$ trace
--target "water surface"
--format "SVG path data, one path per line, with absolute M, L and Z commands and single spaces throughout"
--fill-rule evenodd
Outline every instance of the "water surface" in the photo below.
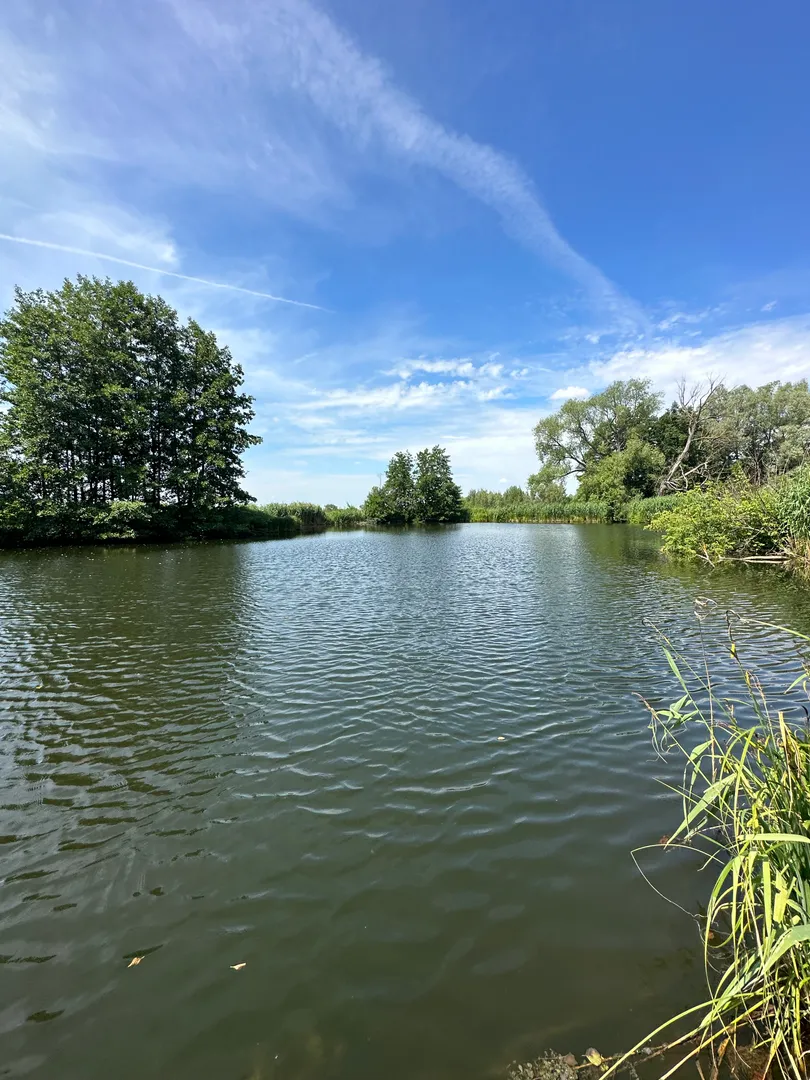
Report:
M 809 592 L 774 570 L 711 572 L 675 568 L 659 559 L 651 535 L 623 527 L 472 525 L 435 531 L 335 533 L 272 543 L 35 551 L 0 554 L 0 1075 L 68 1080 L 238 1080 L 471 1078 L 495 1075 L 509 1060 L 544 1049 L 619 1048 L 702 991 L 701 961 L 694 923 L 650 891 L 628 853 L 672 830 L 678 805 L 657 782 L 677 771 L 652 755 L 645 711 L 633 692 L 666 692 L 667 670 L 643 617 L 652 617 L 677 634 L 695 635 L 695 594 L 810 630 Z M 679 855 L 653 855 L 646 864 L 661 889 L 692 905 L 705 887 Z M 757 648 L 779 650 L 766 634 Z

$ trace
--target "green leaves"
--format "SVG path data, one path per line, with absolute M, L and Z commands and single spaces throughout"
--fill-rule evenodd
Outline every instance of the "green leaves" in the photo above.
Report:
M 440 446 L 418 451 L 415 462 L 410 452 L 399 451 L 390 461 L 384 483 L 371 489 L 363 508 L 363 514 L 368 520 L 387 525 L 409 525 L 416 521 L 426 524 L 451 522 L 464 520 L 466 516 L 460 489 L 453 480 L 448 454 Z
M 187 516 L 219 506 L 245 502 L 250 497 L 241 489 L 243 450 L 259 441 L 246 430 L 253 415 L 251 398 L 239 391 L 244 377 L 228 351 L 193 321 L 181 326 L 175 311 L 159 297 L 143 295 L 132 283 L 79 277 L 50 293 L 16 291 L 14 304 L 0 324 L 0 380 L 9 408 L 0 419 L 0 495 L 5 495 L 0 525 L 30 533 L 48 520 L 62 533 L 72 517 L 77 534 L 134 536 L 146 518 L 165 505 L 177 507 Z

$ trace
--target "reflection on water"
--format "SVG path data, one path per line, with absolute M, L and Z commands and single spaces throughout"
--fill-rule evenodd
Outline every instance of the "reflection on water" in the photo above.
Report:
M 481 525 L 423 532 L 334 534 L 266 544 L 4 553 L 0 559 L 0 860 L 0 1075 L 72 1078 L 273 1078 L 482 1076 L 545 1047 L 621 1046 L 700 991 L 700 957 L 691 921 L 655 897 L 633 868 L 629 850 L 670 830 L 678 807 L 655 779 L 671 767 L 653 759 L 644 710 L 633 694 L 666 692 L 667 672 L 642 617 L 649 616 L 677 635 L 695 636 L 694 595 L 810 630 L 810 600 L 802 586 L 770 569 L 709 573 L 662 563 L 650 535 L 629 527 Z M 664 890 L 693 905 L 702 884 L 679 853 L 652 854 L 648 868 Z M 774 659 L 774 635 L 762 631 L 750 648 Z

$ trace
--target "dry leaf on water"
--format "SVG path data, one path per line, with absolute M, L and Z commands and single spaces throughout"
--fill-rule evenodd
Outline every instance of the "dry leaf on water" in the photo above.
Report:
M 142 956 L 136 956 L 131 959 L 129 964 L 126 966 L 129 968 L 136 966 L 140 964 L 144 957 Z
M 499 736 L 497 739 L 497 741 L 505 741 L 505 737 L 503 736 Z
M 604 1059 L 603 1058 L 599 1051 L 593 1048 L 589 1048 L 585 1053 L 585 1057 L 590 1064 L 598 1067 L 602 1065 Z
M 246 962 L 241 962 L 234 965 L 230 965 L 231 969 L 237 971 L 241 970 L 246 966 Z

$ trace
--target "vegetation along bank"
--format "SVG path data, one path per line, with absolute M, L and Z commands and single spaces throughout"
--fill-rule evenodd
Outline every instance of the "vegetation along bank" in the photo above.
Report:
M 5 408 L 0 415 L 0 545 L 204 538 L 259 539 L 367 525 L 400 526 L 462 522 L 630 522 L 659 531 L 666 554 L 715 562 L 730 559 L 810 563 L 810 393 L 806 382 L 728 388 L 716 381 L 689 389 L 684 384 L 668 407 L 646 379 L 617 382 L 585 400 L 572 399 L 536 425 L 534 435 L 540 465 L 523 488 L 514 485 L 501 492 L 473 490 L 465 497 L 453 478 L 448 453 L 439 446 L 394 454 L 382 483 L 372 488 L 362 507 L 318 506 L 303 502 L 257 506 L 244 487 L 243 453 L 261 440 L 249 431 L 254 400 L 243 391 L 244 374 L 225 346 L 191 319 L 184 323 L 162 298 L 143 294 L 131 283 L 80 277 L 51 292 L 16 290 L 14 303 L 0 323 L 0 390 Z

